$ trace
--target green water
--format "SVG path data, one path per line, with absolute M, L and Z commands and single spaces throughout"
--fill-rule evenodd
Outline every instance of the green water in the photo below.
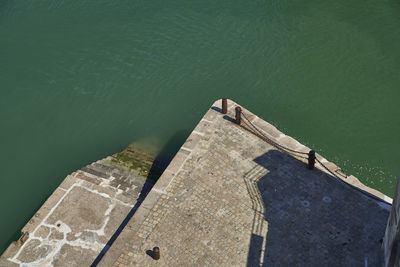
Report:
M 397 136 L 400 131 L 398 102 L 400 98 L 400 2 L 396 0 L 370 1 L 321 1 L 233 0 L 229 1 L 187 0 L 166 1 L 162 0 L 96 0 L 65 1 L 57 0 L 1 0 L 0 5 L 0 142 L 1 154 L 0 203 L 1 207 L 0 252 L 15 238 L 24 225 L 67 174 L 89 163 L 121 150 L 130 142 L 151 137 L 173 150 L 179 147 L 210 105 L 221 96 L 233 99 L 303 143 L 313 148 L 366 184 L 392 196 L 399 171 L 400 147 Z

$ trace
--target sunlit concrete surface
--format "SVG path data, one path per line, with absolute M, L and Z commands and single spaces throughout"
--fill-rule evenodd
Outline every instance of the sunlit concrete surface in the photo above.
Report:
M 136 208 L 140 199 L 144 197 L 153 185 L 145 182 L 149 169 L 150 159 L 133 151 L 126 151 L 122 152 L 89 165 L 68 176 L 64 180 L 22 230 L 23 234 L 20 240 L 15 242 L 5 251 L 0 259 L 0 266 L 88 266 L 94 261 L 121 224 L 129 212 Z M 123 161 L 128 158 L 130 152 L 141 165 L 135 168 Z
M 101 260 L 99 266 L 379 266 L 383 260 L 382 242 L 389 213 L 391 199 L 379 192 L 365 186 L 355 176 L 346 176 L 339 167 L 317 154 L 318 159 L 332 171 L 335 176 L 318 164 L 313 171 L 306 168 L 306 158 L 287 154 L 259 138 L 245 121 L 239 126 L 234 121 L 236 103 L 229 101 L 228 115 L 221 114 L 221 104 L 218 100 L 206 113 L 147 196 L 151 186 L 145 183 L 151 163 L 142 164 L 135 155 L 120 154 L 91 164 L 67 177 L 25 227 L 21 239 L 10 246 L 0 259 L 0 266 L 90 266 L 127 216 L 136 211 L 112 246 Z M 309 149 L 244 108 L 243 113 L 259 129 L 274 142 L 294 150 L 307 153 Z M 160 248 L 161 258 L 155 262 L 151 251 L 156 245 Z
M 318 164 L 314 170 L 306 169 L 306 160 L 284 153 L 254 135 L 243 122 L 241 127 L 233 122 L 235 103 L 229 101 L 228 115 L 222 115 L 220 101 L 216 101 L 201 120 L 110 250 L 100 263 L 101 266 L 380 266 L 383 258 L 381 247 L 390 208 L 391 199 L 377 191 L 363 185 L 353 176 L 346 177 L 339 167 L 318 155 L 317 156 L 337 177 L 332 175 Z M 248 118 L 270 138 L 280 144 L 299 151 L 308 152 L 307 148 L 248 111 L 244 111 Z M 153 259 L 151 249 L 156 246 L 160 248 L 161 258 L 157 261 Z M 366 195 L 348 185 L 370 192 Z

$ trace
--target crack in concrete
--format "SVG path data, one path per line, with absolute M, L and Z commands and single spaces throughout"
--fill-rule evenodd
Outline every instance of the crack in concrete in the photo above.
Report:
M 85 232 L 92 232 L 99 236 L 105 236 L 105 229 L 110 219 L 111 211 L 115 208 L 117 203 L 130 208 L 132 207 L 132 205 L 111 197 L 107 194 L 86 187 L 82 185 L 83 181 L 80 181 L 68 188 L 59 200 L 52 208 L 37 227 L 36 227 L 27 240 L 21 247 L 14 257 L 7 259 L 22 266 L 53 266 L 53 261 L 58 258 L 61 248 L 66 244 L 75 247 L 92 250 L 96 252 L 100 251 L 106 244 L 96 240 L 89 242 L 79 238 L 73 241 L 67 241 L 67 234 L 72 232 L 71 228 L 65 223 L 59 220 L 54 224 L 56 225 L 46 223 L 47 220 L 54 212 L 74 188 L 82 188 L 92 193 L 111 200 L 111 202 L 104 214 L 105 217 L 101 228 L 94 230 L 87 229 L 81 232 L 75 233 L 74 237 L 80 237 Z M 50 248 L 43 257 L 29 263 L 18 260 L 21 254 L 29 243 L 34 240 L 38 240 L 41 244 L 36 248 L 48 247 Z M 49 232 L 45 238 L 39 237 L 35 235 L 40 227 L 49 227 Z M 54 230 L 55 230 L 63 234 L 63 238 L 59 240 L 50 238 Z M 116 195 L 122 193 L 122 190 L 117 190 Z

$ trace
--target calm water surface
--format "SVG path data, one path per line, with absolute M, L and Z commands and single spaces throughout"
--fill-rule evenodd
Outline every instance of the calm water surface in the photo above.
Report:
M 400 147 L 398 136 L 400 129 L 398 104 L 400 97 L 400 2 L 396 0 L 367 1 L 241 0 L 221 1 L 199 0 L 146 0 L 96 0 L 65 1 L 55 0 L 1 0 L 0 5 L 0 156 L 1 168 L 0 191 L 0 252 L 19 235 L 19 231 L 67 174 L 89 163 L 121 150 L 132 141 L 153 137 L 161 146 L 168 143 L 172 151 L 179 147 L 210 105 L 220 97 L 229 97 L 344 168 L 347 173 L 357 176 L 368 185 L 392 196 L 399 171 Z

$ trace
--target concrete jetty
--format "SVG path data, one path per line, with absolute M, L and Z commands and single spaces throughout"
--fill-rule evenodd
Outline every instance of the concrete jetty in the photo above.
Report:
M 319 155 L 316 156 L 330 171 L 317 164 L 314 170 L 306 169 L 306 159 L 284 153 L 258 137 L 246 124 L 236 125 L 234 109 L 238 104 L 228 100 L 228 114 L 221 114 L 221 101 L 219 100 L 210 108 L 184 144 L 110 250 L 101 262 L 100 266 L 363 266 L 379 266 L 383 261 L 382 243 L 392 199 L 362 184 L 356 177 L 344 175 L 340 168 Z M 309 152 L 309 149 L 242 107 L 243 112 L 250 121 L 276 143 L 297 151 Z M 160 260 L 153 260 L 152 247 L 160 247 Z M 334 177 L 331 172 L 339 174 Z
M 210 107 L 141 204 L 101 261 L 98 266 L 363 266 L 378 266 L 384 263 L 382 245 L 391 206 L 392 199 L 377 191 L 364 185 L 354 176 L 345 175 L 338 166 L 317 154 L 317 158 L 327 169 L 317 162 L 314 170 L 307 169 L 307 158 L 285 152 L 270 143 L 265 142 L 244 119 L 240 125 L 235 124 L 235 108 L 238 104 L 229 100 L 227 114 L 221 114 L 221 99 Z M 144 173 L 127 174 L 126 169 L 124 173 L 94 165 L 88 169 L 77 171 L 65 180 L 23 230 L 26 234 L 3 254 L 0 260 L 0 266 L 85 266 L 90 265 L 126 215 L 137 202 L 139 192 L 145 183 L 135 184 L 135 177 L 146 177 Z M 273 142 L 296 151 L 307 152 L 311 150 L 280 131 L 254 114 L 242 107 L 243 114 Z M 153 247 L 160 247 L 160 260 L 155 260 L 152 251 Z M 102 166 L 110 166 L 104 162 L 100 162 Z
M 121 152 L 93 163 L 67 176 L 22 230 L 22 237 L 17 241 L 12 243 L 0 258 L 0 266 L 88 266 L 92 263 L 109 241 L 128 214 L 136 209 L 152 186 L 152 180 L 148 178 L 154 158 L 152 154 L 133 144 Z

